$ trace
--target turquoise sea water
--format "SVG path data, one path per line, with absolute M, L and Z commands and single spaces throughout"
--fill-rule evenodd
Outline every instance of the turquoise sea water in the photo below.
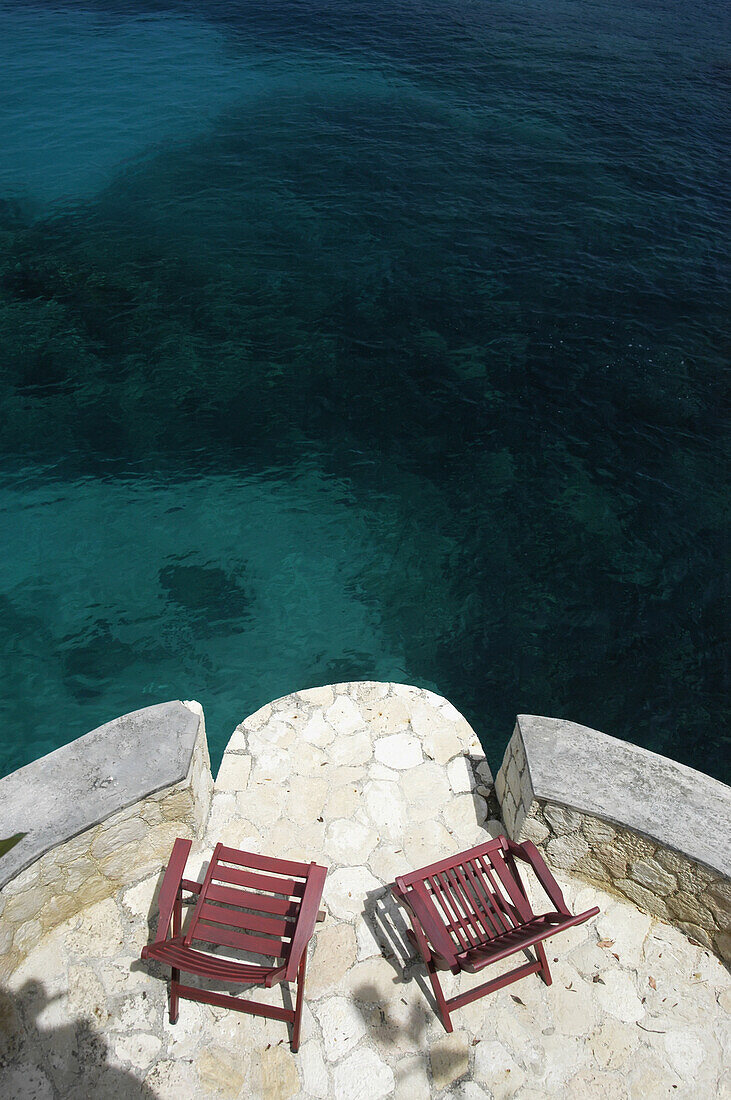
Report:
M 298 688 L 345 679 L 393 679 L 433 688 L 464 710 L 496 763 L 519 711 L 583 721 L 726 779 L 724 597 L 725 518 L 724 381 L 728 350 L 728 15 L 716 2 L 551 0 L 188 2 L 9 3 L 0 2 L 0 769 L 7 772 L 121 713 L 175 696 L 203 702 L 214 759 L 237 722 L 264 702 Z

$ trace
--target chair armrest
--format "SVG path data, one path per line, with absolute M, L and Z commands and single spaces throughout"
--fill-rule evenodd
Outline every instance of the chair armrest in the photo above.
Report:
M 321 915 L 319 908 L 328 868 L 311 863 L 289 953 L 284 977 L 286 981 L 291 982 L 295 980 L 302 956 L 312 936 L 315 924 Z
M 535 844 L 531 840 L 518 843 L 506 837 L 509 849 L 512 854 L 530 865 L 533 869 L 541 885 L 558 912 L 570 916 L 570 911 L 567 906 L 560 888 L 554 877 L 551 873 Z
M 156 935 L 152 943 L 156 944 L 165 941 L 167 937 L 176 899 L 183 880 L 183 873 L 192 844 L 192 840 L 177 838 L 174 844 L 170 859 L 165 872 L 158 900 L 159 918 Z M 142 957 L 146 958 L 150 947 L 144 947 L 142 953 Z
M 410 888 L 403 885 L 398 878 L 392 892 L 396 899 L 409 910 L 419 925 L 434 951 L 444 959 L 450 967 L 459 967 L 456 956 L 456 949 L 443 923 L 434 912 L 427 898 L 423 897 L 419 889 L 422 883 L 415 883 Z

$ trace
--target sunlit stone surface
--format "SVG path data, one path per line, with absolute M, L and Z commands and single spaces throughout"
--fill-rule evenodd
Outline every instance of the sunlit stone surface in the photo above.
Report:
M 644 1100 L 649 1096 L 721 1096 L 723 1051 L 727 1047 L 731 981 L 718 959 L 668 925 L 562 872 L 558 876 L 572 909 L 599 904 L 601 916 L 547 944 L 555 983 L 548 989 L 534 976 L 454 1013 L 455 1034 L 446 1036 L 426 995 L 423 965 L 410 957 L 403 915 L 390 901 L 386 885 L 400 872 L 490 836 L 500 823 L 486 825 L 490 777 L 474 732 L 449 703 L 430 693 L 394 685 L 344 684 L 291 695 L 263 709 L 236 730 L 222 764 L 205 839 L 192 854 L 188 873 L 197 875 L 217 839 L 285 857 L 315 859 L 331 867 L 325 893 L 328 916 L 311 945 L 301 1050 L 293 1057 L 285 1025 L 182 1001 L 177 1025 L 167 1023 L 165 973 L 136 960 L 149 935 L 159 874 L 85 909 L 46 937 L 14 975 L 0 1008 L 0 1094 L 15 1097 L 120 1097 L 357 1100 L 435 1096 L 477 1100 L 599 1097 Z M 446 976 L 447 991 L 475 982 Z M 288 766 L 272 770 L 281 751 Z M 279 1003 L 280 989 L 262 995 Z

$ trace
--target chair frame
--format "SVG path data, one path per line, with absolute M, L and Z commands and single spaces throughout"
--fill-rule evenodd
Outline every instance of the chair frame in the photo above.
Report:
M 598 906 L 572 916 L 556 881 L 535 845 L 529 841 L 519 844 L 502 835 L 493 840 L 426 867 L 397 878 L 391 889 L 395 899 L 409 912 L 412 928 L 406 933 L 426 965 L 441 1020 L 447 1032 L 452 1032 L 451 1012 L 536 972 L 548 986 L 552 980 L 542 940 L 599 914 Z M 530 961 L 474 988 L 447 1000 L 438 977 L 438 970 L 474 973 L 521 950 L 525 952 Z M 556 911 L 535 915 L 515 861 L 517 857 L 531 866 Z M 536 957 L 532 958 L 527 949 L 532 947 Z
M 155 959 L 170 965 L 169 1018 L 172 1025 L 177 1021 L 180 997 L 293 1024 L 291 1050 L 298 1052 L 306 971 L 307 948 L 317 922 L 325 919 L 325 911 L 319 910 L 327 869 L 313 862 L 307 864 L 249 853 L 217 843 L 202 884 L 183 877 L 192 841 L 178 838 L 175 842 L 159 893 L 159 922 L 154 940 L 142 949 L 141 959 Z M 180 983 L 181 971 L 232 985 L 272 987 L 277 984 L 297 982 L 294 1010 Z M 269 966 L 235 960 L 192 948 L 191 943 L 196 940 L 271 957 L 274 963 Z M 185 904 L 196 906 L 184 931 L 182 910 Z M 184 900 L 184 892 L 194 896 Z

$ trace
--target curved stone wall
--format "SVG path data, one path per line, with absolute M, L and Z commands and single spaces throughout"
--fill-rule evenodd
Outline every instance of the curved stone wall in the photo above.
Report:
M 519 715 L 495 784 L 507 832 L 516 840 L 532 839 L 543 851 L 547 862 L 626 896 L 640 908 L 681 928 L 689 937 L 719 954 L 727 962 L 731 957 L 731 847 L 728 836 L 731 819 L 731 789 L 708 776 L 663 757 L 578 724 L 539 716 Z
M 25 832 L 23 839 L 0 860 L 0 979 L 7 977 L 44 934 L 85 907 L 139 881 L 163 867 L 176 836 L 198 837 L 206 825 L 213 786 L 202 709 L 198 703 L 177 701 L 152 706 L 116 719 L 0 780 L 0 838 Z
M 169 702 L 126 715 L 0 780 L 0 838 L 25 833 L 20 843 L 0 859 L 0 980 L 10 973 L 47 932 L 82 909 L 162 869 L 176 836 L 201 837 L 208 818 L 213 790 L 202 709 L 198 703 Z M 731 819 L 731 790 L 709 777 L 637 747 L 573 723 L 522 714 L 518 720 L 495 784 L 507 833 L 517 840 L 533 839 L 543 850 L 548 862 L 626 896 L 639 907 L 675 925 L 725 959 L 731 958 L 731 867 L 728 824 Z M 317 688 L 269 705 L 245 721 L 232 736 L 216 782 L 220 810 L 229 813 L 228 829 L 237 829 L 247 815 L 241 801 L 250 765 L 246 737 L 260 737 L 275 714 L 276 744 L 269 747 L 275 776 L 290 743 L 286 712 L 288 703 L 324 709 L 323 729 L 314 720 L 304 729 L 295 770 L 302 780 L 303 809 L 308 788 L 321 787 L 322 739 L 331 736 L 327 724 L 349 732 L 347 704 L 358 703 L 392 755 L 410 747 L 407 731 L 417 733 L 426 758 L 446 767 L 455 813 L 460 800 L 482 804 L 490 791 L 489 772 L 471 728 L 446 700 L 414 688 L 370 683 Z M 378 783 L 419 772 L 410 758 L 381 761 Z M 354 732 L 333 749 L 345 772 L 354 766 Z M 399 843 L 418 864 L 423 852 L 423 806 L 413 844 Z M 468 752 L 480 775 L 462 774 L 468 762 L 452 755 Z

